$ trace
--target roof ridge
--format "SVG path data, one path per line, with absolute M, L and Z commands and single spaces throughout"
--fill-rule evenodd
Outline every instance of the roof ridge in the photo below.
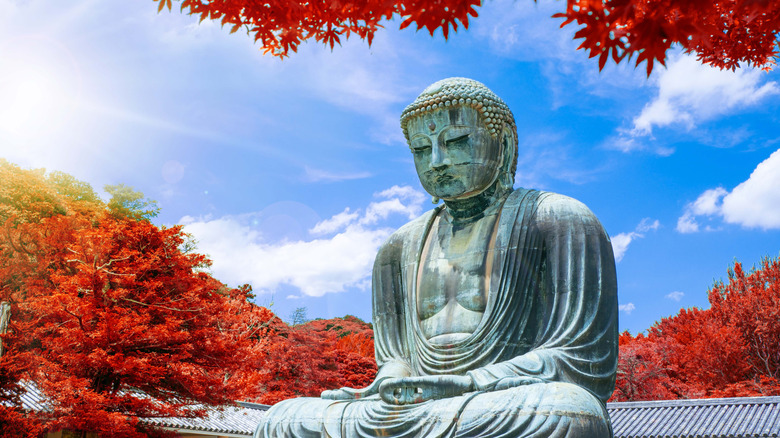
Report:
M 622 402 L 611 402 L 607 403 L 607 409 L 646 408 L 680 407 L 685 406 L 702 406 L 725 405 L 741 405 L 752 404 L 761 405 L 780 404 L 780 396 L 758 396 L 754 397 L 740 397 L 718 398 L 685 399 L 667 400 L 640 401 Z
M 250 402 L 240 401 L 238 401 L 237 404 L 239 406 L 251 409 L 266 411 L 270 409 L 270 405 L 263 404 Z

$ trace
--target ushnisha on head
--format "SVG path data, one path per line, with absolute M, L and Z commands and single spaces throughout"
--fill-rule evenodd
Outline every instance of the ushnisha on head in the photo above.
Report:
M 448 199 L 443 190 L 441 195 L 434 192 L 447 182 L 454 185 L 451 177 L 463 172 L 485 174 L 487 166 L 493 167 L 491 181 L 498 181 L 501 191 L 512 190 L 517 160 L 517 130 L 513 115 L 504 101 L 480 82 L 471 79 L 455 77 L 439 81 L 426 88 L 401 114 L 401 126 L 408 143 L 415 156 L 415 163 L 424 188 L 436 198 Z M 466 175 L 459 178 L 467 187 L 473 185 L 476 191 L 464 188 L 463 197 L 472 196 L 484 188 L 484 178 L 479 182 L 472 177 L 470 181 L 466 181 Z M 471 158 L 457 155 L 463 147 L 470 148 Z M 470 126 L 477 131 L 465 129 L 470 135 L 462 135 L 463 129 L 455 126 Z M 469 160 L 473 161 L 472 172 L 463 167 Z M 437 168 L 436 157 L 443 158 L 444 164 Z M 454 166 L 449 171 L 444 168 L 451 161 Z M 443 126 L 452 124 L 452 129 Z M 457 191 L 452 187 L 453 194 Z
M 407 123 L 410 118 L 432 112 L 437 109 L 446 108 L 452 106 L 470 106 L 482 114 L 484 123 L 494 138 L 501 133 L 502 124 L 507 124 L 516 137 L 516 125 L 511 111 L 502 99 L 480 82 L 468 78 L 454 77 L 438 81 L 428 87 L 409 105 L 403 111 L 400 119 L 403 133 L 408 139 Z

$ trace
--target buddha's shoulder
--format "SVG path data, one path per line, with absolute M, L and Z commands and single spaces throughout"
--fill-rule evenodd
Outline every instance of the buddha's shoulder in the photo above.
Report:
M 393 259 L 399 258 L 403 252 L 408 251 L 418 246 L 433 216 L 438 212 L 439 208 L 435 208 L 425 213 L 404 225 L 391 234 L 381 246 L 378 253 L 379 258 L 389 257 Z
M 596 216 L 583 202 L 568 196 L 553 192 L 522 189 L 518 189 L 513 192 L 507 202 L 508 204 L 513 203 L 525 204 L 529 203 L 533 203 L 534 217 L 535 222 L 544 224 L 552 221 L 557 223 L 574 221 L 579 222 L 588 222 L 597 221 Z

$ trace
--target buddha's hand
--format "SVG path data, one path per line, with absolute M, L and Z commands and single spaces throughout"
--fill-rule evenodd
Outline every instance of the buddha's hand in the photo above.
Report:
M 529 376 L 517 376 L 515 377 L 505 378 L 499 381 L 495 386 L 493 390 L 497 391 L 516 387 L 521 386 L 525 386 L 540 383 L 548 383 L 548 381 L 537 377 Z
M 321 398 L 325 399 L 340 400 L 354 400 L 364 398 L 379 393 L 380 384 L 387 379 L 377 379 L 365 388 L 357 389 L 347 387 L 343 387 L 339 389 L 322 391 Z
M 381 399 L 390 404 L 401 405 L 419 403 L 429 400 L 448 398 L 458 396 L 474 390 L 474 384 L 470 376 L 450 375 L 442 375 L 440 376 L 426 376 L 395 378 L 389 378 L 380 385 L 379 392 Z
M 387 380 L 391 380 L 405 377 L 411 375 L 411 369 L 406 363 L 398 361 L 390 361 L 383 364 L 378 371 L 375 379 L 368 387 L 361 389 L 357 389 L 345 387 L 333 390 L 326 390 L 320 396 L 325 399 L 340 400 L 354 400 L 368 397 L 379 393 L 381 384 Z

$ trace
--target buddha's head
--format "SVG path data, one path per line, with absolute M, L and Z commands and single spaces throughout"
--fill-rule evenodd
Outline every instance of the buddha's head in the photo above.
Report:
M 482 83 L 467 78 L 450 78 L 436 82 L 425 89 L 403 112 L 401 118 L 401 127 L 412 151 L 417 172 L 424 189 L 437 198 L 452 200 L 470 198 L 494 186 L 501 190 L 512 189 L 517 160 L 517 134 L 513 115 L 505 103 Z

